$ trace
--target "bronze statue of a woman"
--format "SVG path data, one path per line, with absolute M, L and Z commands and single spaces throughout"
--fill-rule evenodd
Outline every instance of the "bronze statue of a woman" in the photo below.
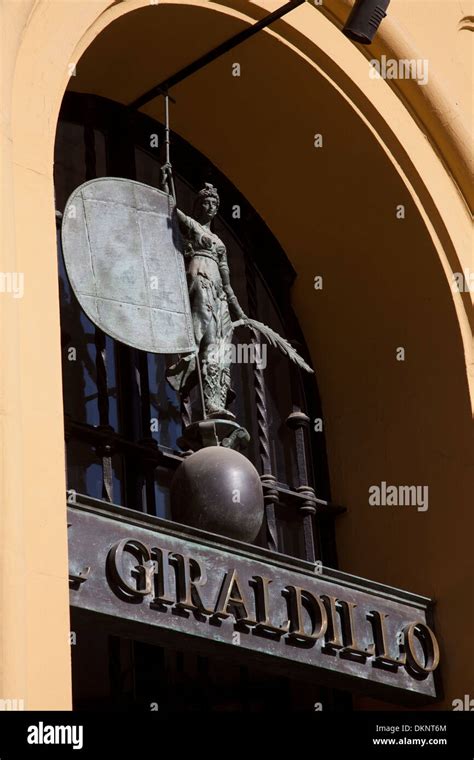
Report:
M 193 218 L 176 209 L 184 244 L 187 278 L 194 333 L 202 379 L 203 394 L 206 417 L 233 417 L 226 408 L 233 396 L 230 386 L 231 347 L 233 330 L 238 325 L 245 325 L 263 334 L 271 343 L 279 348 L 293 361 L 307 371 L 313 372 L 288 342 L 264 324 L 248 318 L 243 311 L 231 286 L 225 246 L 221 239 L 211 231 L 211 223 L 219 208 L 219 198 L 216 188 L 207 182 L 196 198 Z M 167 377 L 171 385 L 185 397 L 197 381 L 196 354 L 182 356 L 177 363 L 168 368 Z
M 205 409 L 207 416 L 216 417 L 230 414 L 225 410 L 229 401 L 231 352 L 228 348 L 232 342 L 233 320 L 248 321 L 231 287 L 225 246 L 222 241 L 210 228 L 219 206 L 219 198 L 216 188 L 207 182 L 196 198 L 193 218 L 176 209 L 180 228 L 184 243 L 184 252 L 194 333 L 200 363 Z M 196 359 L 193 354 L 182 358 L 168 370 L 167 379 L 175 389 L 186 396 L 196 381 Z

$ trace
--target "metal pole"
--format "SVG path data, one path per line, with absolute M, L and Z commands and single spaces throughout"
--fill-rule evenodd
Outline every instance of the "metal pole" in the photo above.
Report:
M 160 94 L 174 86 L 230 50 L 234 48 L 274 22 L 304 3 L 307 0 L 292 0 L 254 24 L 233 36 L 202 56 L 173 75 L 134 100 L 129 106 L 131 109 L 138 109 Z
M 204 393 L 203 388 L 201 368 L 199 360 L 199 354 L 196 350 L 196 366 L 198 377 L 199 386 L 202 408 L 203 419 L 205 420 L 207 419 L 207 415 L 206 411 Z
M 170 144 L 169 113 L 169 96 L 167 92 L 164 97 L 165 101 L 165 158 L 166 164 L 170 164 Z
M 166 169 L 164 190 L 171 195 L 176 203 L 176 195 L 173 175 L 172 172 L 172 167 L 170 157 L 170 138 L 169 115 L 169 96 L 167 92 L 164 93 L 165 109 L 165 165 Z
M 168 172 L 167 176 L 169 180 L 170 184 L 169 190 L 176 203 L 176 196 L 170 156 L 170 138 L 169 115 L 169 96 L 166 91 L 164 95 L 165 105 L 165 163 L 168 168 Z M 202 408 L 203 420 L 207 418 L 204 395 L 201 368 L 199 360 L 199 354 L 196 350 L 196 369 L 198 377 L 198 381 Z

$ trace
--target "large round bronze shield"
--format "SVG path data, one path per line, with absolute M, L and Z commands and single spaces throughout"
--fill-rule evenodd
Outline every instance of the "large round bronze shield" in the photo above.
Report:
M 62 244 L 66 270 L 73 290 L 81 306 L 91 321 L 112 337 L 132 347 L 150 352 L 168 354 L 195 352 L 195 344 L 179 229 L 173 199 L 158 189 L 133 181 L 120 178 L 99 178 L 80 185 L 70 196 L 64 212 L 62 226 Z

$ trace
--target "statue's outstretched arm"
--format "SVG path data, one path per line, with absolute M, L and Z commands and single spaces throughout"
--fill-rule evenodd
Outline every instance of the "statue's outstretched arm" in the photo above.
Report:
M 220 272 L 224 290 L 226 294 L 231 312 L 236 320 L 233 324 L 234 327 L 241 326 L 245 326 L 259 333 L 266 338 L 269 343 L 277 348 L 291 360 L 301 368 L 310 373 L 314 372 L 299 355 L 294 347 L 284 338 L 269 327 L 258 321 L 250 318 L 245 315 L 230 284 L 230 277 L 226 254 L 224 253 L 221 258 L 219 265 Z
M 175 210 L 181 232 L 185 235 L 191 230 L 193 222 L 192 218 L 186 215 L 186 214 L 176 207 Z
M 240 305 L 230 283 L 230 273 L 226 254 L 224 253 L 221 258 L 219 266 L 223 287 L 226 294 L 231 312 L 234 318 L 238 320 L 247 320 L 247 317 Z

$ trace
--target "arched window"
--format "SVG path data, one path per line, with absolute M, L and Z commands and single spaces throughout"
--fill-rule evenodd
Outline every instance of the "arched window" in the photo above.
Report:
M 64 398 L 68 490 L 79 498 L 102 500 L 170 520 L 169 483 L 183 456 L 179 440 L 184 422 L 199 415 L 199 398 L 192 398 L 186 408 L 165 378 L 167 357 L 135 350 L 103 334 L 83 313 L 70 287 L 61 255 L 60 224 L 67 198 L 80 183 L 97 177 L 119 176 L 159 187 L 163 126 L 150 118 L 100 97 L 67 92 L 63 102 L 55 147 L 55 180 L 58 235 Z M 279 552 L 336 565 L 332 519 L 335 511 L 323 504 L 330 499 L 323 431 L 314 432 L 314 421 L 322 418 L 315 378 L 303 374 L 281 353 L 269 346 L 266 355 L 253 354 L 253 361 L 237 361 L 232 368 L 232 384 L 237 395 L 232 410 L 252 436 L 246 453 L 263 477 L 267 505 L 266 522 L 256 542 Z M 178 202 L 183 211 L 190 213 L 196 192 L 206 180 L 217 186 L 222 200 L 214 229 L 226 243 L 233 287 L 246 313 L 270 326 L 295 344 L 307 361 L 309 357 L 291 305 L 290 292 L 295 273 L 281 247 L 252 207 L 223 174 L 182 138 L 172 132 L 172 157 Z M 319 501 L 316 522 L 308 509 L 306 485 L 315 489 Z M 234 339 L 237 343 L 250 344 L 249 334 L 239 327 Z

